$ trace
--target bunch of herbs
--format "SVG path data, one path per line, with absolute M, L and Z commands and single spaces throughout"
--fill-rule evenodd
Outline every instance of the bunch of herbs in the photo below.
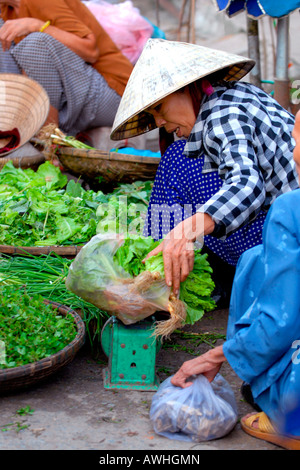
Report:
M 15 286 L 10 286 L 0 285 L 0 322 L 1 326 L 0 339 L 3 343 L 5 348 L 5 361 L 1 360 L 0 369 L 16 367 L 32 363 L 47 357 L 61 350 L 75 338 L 77 330 L 73 317 L 69 313 L 65 316 L 60 315 L 58 311 L 49 304 L 45 304 L 42 296 L 38 294 L 30 296 L 21 289 L 16 289 Z
M 29 168 L 24 170 L 13 166 L 12 162 L 7 163 L 0 172 L 0 244 L 14 246 L 20 246 L 83 245 L 96 234 L 116 230 L 124 232 L 131 231 L 141 231 L 147 211 L 148 203 L 153 182 L 136 182 L 131 185 L 119 185 L 109 194 L 105 194 L 101 191 L 84 190 L 81 185 L 73 180 L 68 181 L 66 175 L 61 172 L 59 168 L 47 161 L 39 167 L 36 172 Z

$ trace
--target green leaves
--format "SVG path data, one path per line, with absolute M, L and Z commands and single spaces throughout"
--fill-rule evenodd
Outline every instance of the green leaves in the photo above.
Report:
M 207 260 L 207 254 L 201 254 L 200 250 L 195 251 L 194 266 L 193 270 L 185 281 L 181 283 L 179 298 L 185 303 L 187 315 L 186 320 L 186 324 L 192 324 L 201 319 L 205 312 L 215 309 L 215 303 L 211 298 L 212 291 L 215 287 L 211 277 L 212 269 Z M 125 239 L 124 243 L 117 251 L 114 257 L 115 261 L 133 276 L 137 276 L 141 272 L 145 270 L 152 272 L 159 272 L 164 278 L 164 266 L 162 252 L 148 259 L 143 264 L 142 261 L 150 251 L 151 251 L 160 243 L 155 241 L 150 237 L 135 237 L 131 236 Z
M 146 269 L 146 265 L 142 262 L 146 255 L 156 247 L 160 243 L 155 241 L 150 237 L 143 237 L 131 235 L 130 237 L 126 238 L 123 244 L 117 251 L 114 258 L 118 265 L 122 266 L 126 272 L 127 272 L 132 276 L 137 276 L 138 274 Z M 153 271 L 153 269 L 148 269 Z
M 73 180 L 67 181 L 67 177 L 56 167 L 49 162 L 42 164 L 35 173 L 32 169 L 23 170 L 15 167 L 11 161 L 3 167 L 0 173 L 0 229 L 0 244 L 16 246 L 82 245 L 90 240 L 96 233 L 115 232 L 123 233 L 132 232 L 142 232 L 153 182 L 136 182 L 132 184 L 120 185 L 109 194 L 105 194 L 101 191 L 84 190 L 79 183 Z
M 5 348 L 5 360 L 0 363 L 0 369 L 4 369 L 23 365 L 34 362 L 49 356 L 61 350 L 75 338 L 77 332 L 75 323 L 71 315 L 61 316 L 50 304 L 46 305 L 43 300 L 42 296 L 36 294 L 31 297 L 21 289 L 17 289 L 13 286 L 8 286 L 0 285 L 0 322 L 1 326 L 0 335 L 0 339 Z

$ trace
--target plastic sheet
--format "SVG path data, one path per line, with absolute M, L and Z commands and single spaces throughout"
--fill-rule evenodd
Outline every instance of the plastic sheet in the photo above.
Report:
M 237 407 L 233 391 L 225 379 L 218 373 L 214 380 L 210 383 L 205 376 L 201 375 L 195 377 L 191 386 L 184 388 L 174 386 L 171 382 L 172 377 L 170 377 L 163 382 L 153 397 L 150 412 L 150 418 L 153 426 L 156 433 L 171 439 L 199 442 L 220 438 L 229 433 L 234 427 L 237 421 Z
M 126 325 L 132 324 L 142 320 L 152 315 L 157 311 L 169 311 L 170 288 L 166 285 L 165 280 L 158 278 L 157 273 L 144 272 L 136 277 L 132 277 L 120 266 L 114 260 L 114 254 L 123 241 L 122 237 L 114 237 L 110 234 L 100 234 L 95 236 L 84 246 L 71 264 L 66 281 L 66 287 L 80 297 L 101 309 L 116 317 Z
M 134 64 L 135 64 L 140 55 L 145 44 L 152 35 L 154 29 L 151 23 L 141 16 L 138 9 L 133 6 L 132 2 L 128 0 L 118 4 L 111 4 L 101 0 L 95 0 L 91 1 L 83 2 L 89 9 L 114 42 L 126 57 Z

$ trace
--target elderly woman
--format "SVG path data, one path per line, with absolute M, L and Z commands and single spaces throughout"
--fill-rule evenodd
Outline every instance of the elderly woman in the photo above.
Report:
M 111 138 L 116 139 L 134 136 L 158 127 L 164 134 L 161 138 L 163 153 L 153 187 L 144 234 L 163 241 L 149 256 L 163 251 L 166 280 L 176 293 L 193 266 L 193 243 L 204 236 L 205 250 L 223 261 L 214 271 L 226 280 L 227 276 L 226 267 L 233 266 L 233 272 L 240 255 L 249 248 L 261 243 L 262 229 L 267 212 L 277 196 L 298 187 L 296 170 L 293 160 L 291 134 L 295 118 L 262 90 L 250 84 L 239 81 L 254 65 L 249 59 L 195 45 L 156 39 L 149 39 L 138 61 L 126 87 L 114 124 Z M 175 142 L 171 143 L 171 138 L 175 135 Z
M 92 127 L 111 126 L 132 68 L 131 63 L 119 50 L 86 6 L 79 0 L 0 0 L 2 24 L 0 31 L 0 40 L 2 47 L 0 72 L 24 73 L 41 84 L 48 93 L 51 107 L 48 121 L 56 123 L 67 134 L 73 135 Z
M 192 360 L 185 362 L 172 378 L 172 382 L 175 386 L 186 387 L 190 385 L 190 377 L 195 374 L 204 374 L 211 382 L 226 359 L 239 376 L 249 384 L 256 408 L 260 408 L 261 412 L 248 415 L 242 419 L 242 428 L 249 434 L 289 449 L 300 449 L 300 354 L 300 318 L 299 314 L 300 296 L 300 224 L 299 219 L 300 189 L 279 196 L 273 204 L 268 214 L 263 231 L 263 243 L 249 250 L 240 257 L 233 286 L 227 335 L 225 343 Z M 300 112 L 297 112 L 293 134 L 296 144 L 293 154 L 300 179 Z

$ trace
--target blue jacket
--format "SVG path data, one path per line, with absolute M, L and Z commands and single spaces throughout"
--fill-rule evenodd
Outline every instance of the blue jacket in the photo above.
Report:
M 290 368 L 291 379 L 289 385 L 300 395 L 300 375 L 296 366 L 300 361 L 300 356 L 297 352 L 300 348 L 300 189 L 298 189 L 280 196 L 276 199 L 268 213 L 263 230 L 263 240 L 262 244 L 248 250 L 241 257 L 238 264 L 233 286 L 229 315 L 227 339 L 224 345 L 224 353 L 229 363 L 239 377 L 250 384 L 254 399 L 282 377 L 290 377 L 287 373 L 287 368 Z

